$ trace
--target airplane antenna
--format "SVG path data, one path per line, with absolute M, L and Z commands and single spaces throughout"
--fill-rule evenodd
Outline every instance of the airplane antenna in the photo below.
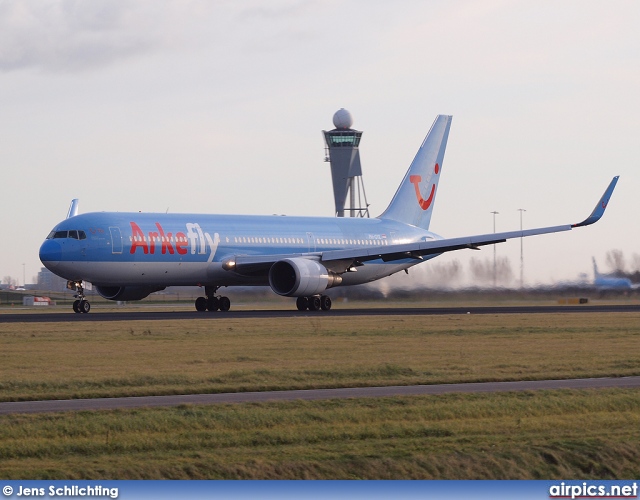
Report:
M 352 130 L 353 118 L 347 109 L 342 108 L 333 115 L 334 130 L 328 131 L 323 131 L 325 142 L 325 162 L 330 162 L 335 204 L 335 213 L 337 217 L 345 217 L 345 210 L 352 217 L 370 217 L 367 199 L 362 178 L 362 172 L 359 151 L 359 145 L 363 131 Z M 349 208 L 345 208 L 347 196 L 349 194 Z

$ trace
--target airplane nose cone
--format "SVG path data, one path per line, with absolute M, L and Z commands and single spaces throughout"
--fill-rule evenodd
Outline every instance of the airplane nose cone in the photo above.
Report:
M 53 239 L 49 239 L 44 242 L 41 247 L 39 252 L 39 256 L 41 261 L 45 267 L 52 271 L 59 265 L 61 259 L 62 253 L 62 248 L 60 244 Z

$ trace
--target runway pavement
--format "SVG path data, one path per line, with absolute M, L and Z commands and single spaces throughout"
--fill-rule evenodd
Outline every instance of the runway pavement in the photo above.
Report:
M 437 395 L 449 393 L 472 393 L 540 390 L 618 388 L 640 388 L 640 376 L 632 377 L 501 382 L 377 387 L 253 392 L 136 397 L 68 400 L 56 400 L 0 403 L 0 414 L 34 413 L 76 411 L 121 409 L 151 407 L 168 407 L 189 404 L 193 405 L 308 400 L 429 395 Z
M 74 313 L 69 307 L 69 312 L 50 312 L 38 311 L 18 313 L 0 313 L 0 323 L 33 322 L 81 322 L 155 320 L 174 320 L 203 319 L 218 320 L 247 318 L 331 317 L 372 316 L 454 315 L 467 314 L 534 314 L 545 313 L 549 314 L 572 313 L 605 313 L 640 312 L 640 304 L 620 305 L 606 305 L 560 305 L 538 306 L 501 306 L 467 307 L 379 308 L 337 308 L 329 311 L 305 312 L 294 310 L 232 310 L 224 312 L 170 311 L 142 311 L 132 308 L 119 311 L 100 312 L 98 306 L 87 314 Z

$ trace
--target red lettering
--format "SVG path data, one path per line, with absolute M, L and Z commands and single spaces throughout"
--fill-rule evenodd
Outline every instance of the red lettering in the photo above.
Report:
M 187 253 L 187 249 L 185 248 L 188 244 L 187 238 L 185 234 L 181 232 L 177 232 L 179 233 L 176 233 L 176 241 L 175 246 L 178 253 L 178 254 L 183 255 Z
M 171 246 L 171 241 L 172 233 L 167 233 L 166 236 L 160 224 L 156 222 L 156 226 L 160 233 L 162 244 L 162 254 L 165 254 L 168 250 L 169 254 L 174 254 L 174 250 L 172 244 Z
M 139 246 L 143 249 L 144 254 L 148 254 L 148 247 L 143 233 L 138 225 L 134 222 L 130 222 L 131 227 L 132 231 L 132 242 L 130 252 L 133 255 Z
M 149 232 L 149 249 L 151 254 L 155 254 L 155 243 L 157 237 L 158 239 L 159 234 L 155 232 Z

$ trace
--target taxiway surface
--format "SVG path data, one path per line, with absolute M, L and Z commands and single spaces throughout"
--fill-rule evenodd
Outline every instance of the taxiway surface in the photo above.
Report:
M 121 409 L 151 407 L 168 407 L 189 404 L 194 405 L 309 400 L 430 395 L 437 395 L 449 393 L 471 393 L 517 391 L 569 389 L 618 388 L 640 388 L 640 377 L 630 377 L 527 381 L 400 386 L 347 388 L 303 390 L 251 392 L 135 397 L 66 400 L 55 400 L 0 403 L 0 414 L 33 413 Z

